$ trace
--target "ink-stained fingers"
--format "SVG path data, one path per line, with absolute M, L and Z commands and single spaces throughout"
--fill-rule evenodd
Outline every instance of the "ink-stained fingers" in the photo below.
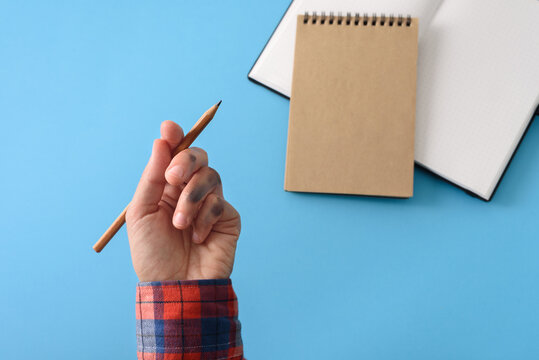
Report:
M 153 144 L 152 155 L 151 153 L 150 159 L 142 175 L 130 206 L 130 208 L 139 209 L 143 211 L 157 206 L 162 197 L 166 182 L 164 174 L 167 167 L 171 159 L 171 152 L 167 141 L 160 139 L 156 139 Z
M 208 158 L 207 154 L 202 148 L 192 147 L 182 151 L 173 158 L 165 173 L 166 179 L 169 184 L 178 186 L 179 185 L 189 182 L 190 178 L 200 169 L 208 165 Z
M 172 152 L 180 143 L 184 136 L 183 129 L 179 125 L 174 122 L 170 120 L 165 120 L 167 121 L 162 122 L 160 128 L 161 138 L 167 142 Z
M 180 194 L 173 218 L 173 225 L 179 229 L 185 229 L 191 225 L 203 203 L 207 196 L 212 193 L 222 196 L 222 189 L 220 175 L 213 169 L 208 167 L 204 167 L 197 172 L 196 172 Z
M 207 197 L 198 213 L 198 215 L 194 222 L 194 227 L 192 235 L 192 241 L 197 244 L 200 244 L 207 240 L 211 233 L 214 232 L 221 234 L 225 234 L 233 237 L 237 240 L 241 230 L 241 221 L 240 216 L 236 209 L 220 196 L 216 194 L 210 194 Z
M 205 241 L 205 240 L 210 233 L 214 225 L 222 218 L 226 211 L 228 213 L 232 211 L 235 211 L 231 205 L 227 203 L 224 199 L 216 194 L 209 194 L 202 205 L 194 222 L 194 227 L 192 237 L 193 242 L 199 244 Z
M 175 209 L 180 195 L 187 183 L 195 172 L 208 165 L 208 157 L 206 152 L 199 148 L 194 147 L 185 150 L 176 155 L 169 165 L 165 174 L 167 184 L 164 191 L 162 200 L 170 206 L 173 210 Z

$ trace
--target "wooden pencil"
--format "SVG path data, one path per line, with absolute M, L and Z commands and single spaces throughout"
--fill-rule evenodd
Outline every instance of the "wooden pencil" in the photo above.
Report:
M 222 101 L 219 102 L 206 111 L 182 140 L 178 146 L 173 152 L 173 156 L 177 155 L 180 152 L 188 148 L 200 134 L 213 118 Z M 101 252 L 108 243 L 122 226 L 125 222 L 126 214 L 129 204 L 128 204 L 116 219 L 95 244 L 93 248 L 97 253 Z

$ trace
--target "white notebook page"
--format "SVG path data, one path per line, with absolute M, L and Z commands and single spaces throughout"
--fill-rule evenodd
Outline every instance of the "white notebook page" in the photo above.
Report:
M 490 198 L 533 114 L 539 101 L 539 0 L 446 0 L 440 7 L 419 46 L 416 134 L 416 161 L 441 176 L 486 199 Z

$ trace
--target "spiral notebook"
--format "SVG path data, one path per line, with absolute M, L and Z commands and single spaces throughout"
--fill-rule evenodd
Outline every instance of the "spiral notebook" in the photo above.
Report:
M 298 16 L 292 84 L 285 178 L 285 190 L 291 191 L 333 193 L 378 196 L 411 197 L 413 193 L 414 135 L 418 33 L 418 22 L 416 18 L 397 16 L 348 14 L 344 16 L 312 13 Z
M 296 27 L 296 16 L 307 11 L 349 11 L 397 13 L 410 13 L 419 18 L 419 42 L 415 158 L 417 163 L 445 179 L 485 200 L 491 199 L 530 125 L 536 111 L 539 116 L 539 0 L 332 0 L 294 0 L 272 35 L 249 73 L 249 78 L 285 96 L 290 97 Z

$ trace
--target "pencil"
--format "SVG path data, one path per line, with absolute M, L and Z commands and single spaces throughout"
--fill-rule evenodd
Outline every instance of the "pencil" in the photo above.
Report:
M 176 155 L 180 152 L 188 148 L 200 134 L 213 118 L 219 107 L 222 101 L 219 102 L 206 111 L 195 124 L 192 129 L 188 132 L 174 151 L 172 156 Z M 128 204 L 116 219 L 95 244 L 93 248 L 97 253 L 101 252 L 103 249 L 123 225 L 125 222 L 126 214 L 129 204 Z

